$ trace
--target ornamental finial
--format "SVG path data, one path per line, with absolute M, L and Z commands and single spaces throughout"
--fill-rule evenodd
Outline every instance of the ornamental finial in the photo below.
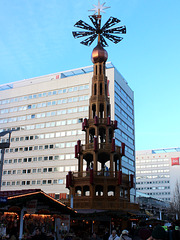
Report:
M 104 9 L 110 8 L 111 7 L 106 7 L 104 6 L 105 4 L 106 3 L 100 4 L 100 0 L 98 0 L 98 5 L 94 5 L 93 3 L 94 8 L 88 11 L 94 11 L 94 16 L 97 12 L 99 16 L 101 13 L 101 12 L 105 13 Z

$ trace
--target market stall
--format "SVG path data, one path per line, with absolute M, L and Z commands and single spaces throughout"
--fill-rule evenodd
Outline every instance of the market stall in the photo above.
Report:
M 9 191 L 4 192 L 0 192 L 0 197 L 4 199 L 0 204 L 0 226 L 2 234 L 7 236 L 11 233 L 12 229 L 17 228 L 19 239 L 30 239 L 34 232 L 35 228 L 40 227 L 49 239 L 53 239 L 56 235 L 57 230 L 64 229 L 69 230 L 70 226 L 70 216 L 76 215 L 75 211 L 61 202 L 51 197 L 39 189 L 35 190 L 26 190 L 9 192 Z

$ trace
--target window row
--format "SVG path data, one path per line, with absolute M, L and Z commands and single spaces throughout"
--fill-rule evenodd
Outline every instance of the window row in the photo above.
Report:
M 133 104 L 133 101 L 126 92 L 122 89 L 120 85 L 115 81 L 115 89 L 118 89 L 121 94 L 132 104 Z
M 11 142 L 23 141 L 32 140 L 41 139 L 45 139 L 57 137 L 72 136 L 79 135 L 83 134 L 82 130 L 70 130 L 72 131 L 67 131 L 52 133 L 42 134 L 31 136 L 33 135 L 29 136 L 21 137 L 11 138 Z M 6 139 L 2 139 L 2 142 L 5 142 Z
M 152 193 L 146 193 L 149 195 L 170 195 L 170 192 L 154 192 Z M 170 199 L 169 198 L 169 200 L 170 200 Z
M 52 167 L 36 168 L 23 169 L 5 170 L 3 171 L 3 175 L 7 175 L 22 174 L 26 174 L 41 173 L 58 172 L 62 172 L 75 171 L 76 169 L 76 167 L 74 166 L 63 166 L 61 167 Z
M 65 93 L 74 92 L 79 90 L 79 91 L 87 89 L 89 89 L 89 85 L 83 85 L 74 87 L 67 88 L 46 92 L 30 95 L 22 97 L 17 98 L 13 98 L 2 100 L 0 101 L 0 105 L 7 104 L 15 102 L 19 102 L 24 101 L 35 98 L 47 97 L 52 95 L 56 95 Z
M 146 174 L 149 173 L 147 174 L 152 173 L 157 173 L 170 172 L 170 170 L 168 169 L 163 169 L 165 170 L 159 169 L 161 170 L 155 170 L 141 171 L 136 171 L 137 174 L 143 174 L 141 173 Z
M 119 129 L 117 129 L 115 135 L 117 134 L 133 145 L 134 145 L 134 140 L 122 131 Z
M 133 109 L 121 98 L 119 94 L 115 91 L 115 102 L 120 102 L 132 115 L 133 113 Z
M 24 181 L 26 180 L 21 181 L 23 180 L 19 181 L 4 181 L 2 182 L 2 186 L 13 186 L 18 185 L 16 186 L 32 185 L 41 185 L 56 184 L 62 184 L 60 185 L 64 184 L 64 181 L 66 180 L 62 179 L 46 179 L 48 180 L 44 179 L 46 180 L 28 180 Z
M 134 167 L 135 164 L 134 161 L 125 156 L 123 156 L 122 159 L 123 162 L 125 162 Z
M 128 125 L 128 124 L 123 121 L 119 116 L 120 115 L 115 114 L 115 117 L 119 124 L 121 125 L 128 131 L 133 135 L 134 135 L 134 130 L 129 126 Z
M 88 106 L 83 106 L 85 107 L 73 108 L 67 109 L 54 111 L 41 113 L 35 114 L 27 115 L 16 117 L 1 119 L 0 118 L 0 123 L 4 123 L 11 122 L 21 121 L 33 119 L 43 118 L 48 117 L 61 115 L 66 114 L 79 112 L 88 111 Z
M 15 128 L 13 127 L 14 128 L 0 129 L 0 132 L 5 131 L 14 130 L 18 131 L 23 130 L 30 130 L 42 128 L 45 128 L 58 126 L 71 125 L 79 123 L 82 123 L 83 119 L 84 118 L 81 118 L 77 119 L 71 119 L 59 121 L 54 122 L 50 122 L 38 124 L 32 125 L 26 125 Z
M 134 124 L 134 122 L 132 118 L 122 109 L 121 108 L 116 102 L 115 104 L 115 110 L 118 111 L 119 114 L 123 116 L 132 124 Z
M 51 149 L 64 148 L 73 147 L 75 146 L 77 142 L 68 142 L 64 143 L 59 143 L 47 145 L 32 146 L 24 147 L 14 148 L 6 149 L 5 151 L 6 153 L 19 152 L 33 151 L 38 150 L 44 150 Z M 84 143 L 84 141 L 81 142 Z
M 166 158 L 167 159 L 156 159 L 158 158 L 154 159 L 145 159 L 141 160 L 137 158 L 139 157 L 136 157 L 136 161 L 137 165 L 139 163 L 145 163 L 158 162 L 166 162 L 170 160 Z
M 168 186 L 162 186 L 158 187 L 146 187 L 136 188 L 136 190 L 161 190 L 170 189 L 170 187 Z
M 150 175 L 138 176 L 137 175 L 136 180 L 141 179 L 149 179 L 162 178 L 170 178 L 170 175 L 166 174 L 168 175 L 164 174 L 161 174 L 163 175 Z
M 136 165 L 137 170 L 138 169 L 143 168 L 155 168 L 168 167 L 171 165 L 169 164 L 154 164 L 152 165 Z
M 10 164 L 23 163 L 41 161 L 45 160 L 43 161 L 51 160 L 49 161 L 56 160 L 72 159 L 74 159 L 74 154 L 64 154 L 66 155 L 61 154 L 63 155 L 48 156 L 30 157 L 26 158 L 12 159 L 6 159 L 4 160 L 4 164 Z
M 89 95 L 84 95 L 84 96 L 68 98 L 56 100 L 45 102 L 43 102 L 35 104 L 24 105 L 24 106 L 10 108 L 4 109 L 1 110 L 1 114 L 8 113 L 10 113 L 20 111 L 25 111 L 25 110 L 38 108 L 47 107 L 51 106 L 56 105 L 62 104 L 75 102 L 80 101 L 88 100 L 89 99 Z
M 154 181 L 150 182 L 152 181 L 148 182 L 150 181 L 144 182 L 136 182 L 136 184 L 160 184 L 169 183 L 169 181 L 162 180 L 164 181 Z

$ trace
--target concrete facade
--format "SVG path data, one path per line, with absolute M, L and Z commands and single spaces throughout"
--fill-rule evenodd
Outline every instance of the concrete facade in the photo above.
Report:
M 157 198 L 164 201 L 172 201 L 174 192 L 174 189 L 178 180 L 180 184 L 180 173 L 179 175 L 180 169 L 180 148 L 170 148 L 168 149 L 158 149 L 150 150 L 136 151 L 136 190 L 140 192 L 148 194 L 149 196 Z
M 88 117 L 89 99 L 91 92 L 92 71 L 94 67 L 90 66 L 82 68 L 65 71 L 11 83 L 4 85 L 0 85 L 0 132 L 9 129 L 14 129 L 18 130 L 12 133 L 10 149 L 7 149 L 5 153 L 2 183 L 2 190 L 14 190 L 32 188 L 40 188 L 47 193 L 50 193 L 57 198 L 68 192 L 65 186 L 66 175 L 68 171 L 77 171 L 77 159 L 74 158 L 74 147 L 78 139 L 84 140 L 84 133 L 82 130 L 82 119 Z M 117 145 L 121 146 L 121 142 L 126 143 L 125 156 L 122 161 L 122 172 L 129 174 L 135 174 L 135 157 L 134 134 L 134 94 L 123 77 L 110 62 L 106 64 L 107 69 L 106 72 L 109 82 L 109 88 L 112 120 L 117 120 L 119 129 L 116 132 L 115 136 Z M 135 189 L 131 189 L 131 200 L 134 201 Z M 4 137 L 0 141 L 7 141 Z

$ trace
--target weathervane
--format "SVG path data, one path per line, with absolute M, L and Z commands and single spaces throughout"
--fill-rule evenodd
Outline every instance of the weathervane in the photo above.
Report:
M 110 28 L 120 22 L 120 20 L 116 18 L 112 17 L 109 18 L 102 28 L 101 27 L 101 21 L 102 15 L 101 17 L 101 12 L 106 12 L 103 10 L 111 7 L 104 7 L 105 3 L 101 4 L 100 5 L 100 0 L 98 0 L 98 5 L 94 5 L 93 4 L 94 8 L 88 11 L 95 11 L 94 15 L 90 15 L 89 17 L 94 26 L 95 27 L 93 27 L 81 20 L 78 21 L 74 26 L 82 29 L 89 30 L 87 31 L 72 31 L 74 38 L 79 38 L 89 36 L 91 36 L 79 43 L 83 44 L 89 47 L 98 36 L 98 42 L 99 44 L 100 42 L 103 47 L 107 47 L 108 45 L 105 39 L 106 38 L 116 44 L 120 42 L 123 38 L 112 34 L 125 34 L 126 32 L 126 27 L 124 26 L 117 27 L 115 28 Z

